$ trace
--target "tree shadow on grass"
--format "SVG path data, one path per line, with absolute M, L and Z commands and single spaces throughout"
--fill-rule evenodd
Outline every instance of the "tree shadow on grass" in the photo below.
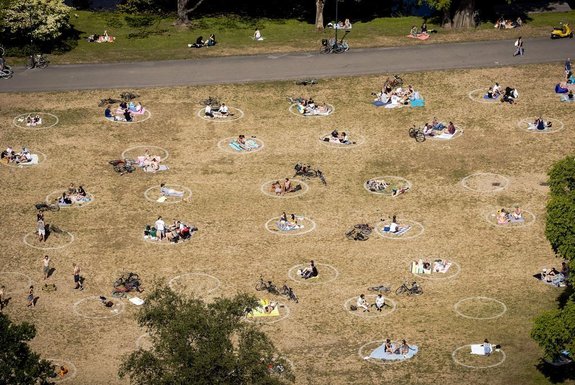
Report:
M 575 363 L 571 362 L 571 363 L 559 366 L 554 365 L 547 362 L 543 360 L 539 360 L 541 361 L 536 365 L 537 370 L 541 373 L 552 383 L 562 383 L 566 381 L 575 379 Z

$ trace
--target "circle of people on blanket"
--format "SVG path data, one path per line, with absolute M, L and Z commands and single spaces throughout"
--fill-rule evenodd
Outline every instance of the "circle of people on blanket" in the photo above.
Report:
M 262 184 L 260 190 L 266 195 L 277 198 L 288 198 L 297 197 L 303 195 L 309 191 L 309 186 L 304 182 L 298 179 L 292 179 L 288 177 L 279 179 L 268 181 Z
M 361 294 L 357 296 L 349 298 L 344 302 L 343 307 L 350 314 L 361 317 L 372 318 L 386 316 L 396 311 L 397 307 L 396 301 L 381 293 L 375 294 Z
M 265 223 L 265 227 L 267 231 L 273 234 L 284 235 L 304 235 L 316 229 L 316 223 L 311 218 L 293 213 L 288 215 L 285 211 L 278 217 L 272 218 Z
M 219 289 L 221 286 L 221 282 L 216 276 L 201 272 L 191 272 L 178 275 L 169 280 L 168 285 L 173 291 L 189 296 L 195 297 L 208 295 Z
M 541 269 L 539 273 L 533 275 L 533 277 L 544 283 L 552 286 L 558 288 L 563 288 L 567 286 L 567 280 L 569 276 L 570 272 L 569 267 L 566 261 L 563 261 L 558 269 L 554 267 L 549 268 L 545 267 Z
M 488 173 L 478 172 L 465 177 L 461 181 L 461 185 L 468 190 L 475 192 L 482 193 L 488 193 L 499 192 L 507 188 L 510 182 L 508 178 L 502 175 L 494 173 Z
M 417 260 L 413 260 L 410 265 L 410 271 L 413 275 L 424 279 L 435 280 L 445 280 L 454 278 L 460 274 L 461 270 L 461 266 L 456 262 L 443 258 L 420 258 Z
M 164 148 L 156 146 L 137 146 L 126 149 L 122 153 L 120 159 L 110 161 L 109 163 L 114 167 L 114 170 L 122 175 L 126 173 L 134 172 L 138 168 L 145 172 L 154 173 L 168 170 L 169 166 L 162 164 L 169 156 L 169 152 Z M 159 155 L 159 153 L 163 153 L 164 155 Z M 151 151 L 158 152 L 155 154 Z
M 390 220 L 383 219 L 375 226 L 377 234 L 386 239 L 403 240 L 407 240 L 416 238 L 420 236 L 424 233 L 424 226 L 420 223 L 412 220 L 402 219 L 400 222 L 394 214 Z
M 311 260 L 308 265 L 300 264 L 292 266 L 288 271 L 288 277 L 292 280 L 304 284 L 315 285 L 329 283 L 335 281 L 339 276 L 339 271 L 334 266 L 323 263 L 318 263 L 313 260 Z
M 485 216 L 485 219 L 491 224 L 498 227 L 505 227 L 509 228 L 521 226 L 527 226 L 533 224 L 536 218 L 534 214 L 527 210 L 522 209 L 519 204 L 514 204 L 512 208 L 502 208 L 488 212 Z
M 421 107 L 425 106 L 425 102 L 419 91 L 416 91 L 412 85 L 405 87 L 403 85 L 403 80 L 398 76 L 396 75 L 392 78 L 387 78 L 380 90 L 370 93 L 374 97 L 372 104 L 377 107 L 394 108 L 398 108 L 406 106 L 417 107 Z
M 93 202 L 94 198 L 93 194 L 87 193 L 82 185 L 77 186 L 73 183 L 71 183 L 66 190 L 56 190 L 52 192 L 46 196 L 45 201 L 48 204 L 57 204 L 61 208 L 76 208 L 83 207 L 92 202 Z
M 320 142 L 325 145 L 334 148 L 352 148 L 360 145 L 364 143 L 365 139 L 364 137 L 356 134 L 351 135 L 350 131 L 343 131 L 339 132 L 336 128 L 330 133 L 326 133 L 320 136 Z
M 363 185 L 364 189 L 370 193 L 388 196 L 396 197 L 405 193 L 409 191 L 413 187 L 410 181 L 404 178 L 397 176 L 389 176 L 384 176 L 372 178 L 368 179 Z
M 314 116 L 318 117 L 331 115 L 335 111 L 335 107 L 331 104 L 323 102 L 318 102 L 314 101 L 312 97 L 307 98 L 299 97 L 295 98 L 287 98 L 291 104 L 288 110 L 294 115 L 303 116 L 307 117 Z
M 81 299 L 73 304 L 73 310 L 76 315 L 88 319 L 104 319 L 117 317 L 125 311 L 125 305 L 123 302 L 119 301 L 112 302 L 112 306 L 106 306 L 106 300 L 103 301 L 100 296 L 91 296 Z
M 455 313 L 464 318 L 478 320 L 489 320 L 498 318 L 504 315 L 508 311 L 506 304 L 503 302 L 494 298 L 479 296 L 463 298 L 454 305 L 454 309 Z
M 291 312 L 289 307 L 287 304 L 274 300 L 264 298 L 257 301 L 257 305 L 253 308 L 249 308 L 245 310 L 245 319 L 250 322 L 259 323 L 271 324 L 279 322 L 289 317 Z
M 176 244 L 185 242 L 190 240 L 198 228 L 183 221 L 175 218 L 170 225 L 166 223 L 160 215 L 153 225 L 147 224 L 144 226 L 143 237 L 144 241 L 156 244 Z
M 28 129 L 47 129 L 56 126 L 59 122 L 59 118 L 55 115 L 50 113 L 42 112 L 28 112 L 17 116 L 13 119 L 13 123 L 16 127 Z
M 170 204 L 179 203 L 183 201 L 189 201 L 192 196 L 192 191 L 188 188 L 184 186 L 177 184 L 170 184 L 162 183 L 159 185 L 157 185 L 147 188 L 144 193 L 144 197 L 150 202 Z
M 27 147 L 23 147 L 19 150 L 15 150 L 12 146 L 8 145 L 0 154 L 0 162 L 8 166 L 21 168 L 38 165 L 46 159 L 46 155 L 36 150 L 32 150 Z
M 376 363 L 394 363 L 401 362 L 413 358 L 418 353 L 419 349 L 417 345 L 409 344 L 405 338 L 403 339 L 393 340 L 390 338 L 382 340 L 371 341 L 361 346 L 358 350 L 358 356 L 369 362 Z M 369 355 L 365 354 L 369 351 Z
M 216 122 L 226 122 L 235 121 L 240 119 L 244 116 L 244 112 L 238 108 L 228 106 L 224 103 L 216 105 L 212 105 L 208 104 L 203 108 L 198 111 L 197 116 L 205 120 Z
M 502 364 L 506 359 L 506 353 L 502 350 L 500 345 L 490 343 L 487 338 L 481 343 L 469 344 L 456 348 L 452 353 L 452 358 L 455 363 L 466 368 L 477 369 L 483 369 L 496 367 Z M 474 357 L 482 357 L 478 359 Z
M 53 372 L 49 374 L 50 381 L 54 383 L 61 383 L 69 380 L 77 376 L 78 371 L 76 367 L 72 361 L 54 358 L 48 358 L 45 360 L 49 361 L 54 368 Z
M 564 69 L 564 77 L 560 81 L 555 87 L 555 93 L 560 95 L 559 101 L 563 102 L 574 102 L 575 100 L 573 93 L 575 90 L 575 76 L 572 71 L 572 67 L 570 58 L 565 60 Z
M 519 97 L 519 93 L 517 89 L 513 87 L 507 86 L 504 88 L 496 81 L 494 85 L 489 87 L 486 92 L 484 89 L 477 89 L 470 91 L 468 95 L 471 100 L 484 103 L 493 103 L 499 101 L 502 103 L 515 104 Z
M 457 125 L 451 121 L 441 122 L 436 116 L 430 122 L 426 122 L 419 127 L 413 125 L 409 132 L 411 137 L 413 132 L 421 132 L 424 139 L 443 140 L 450 140 L 454 138 L 463 134 L 463 128 L 459 125 Z M 414 138 L 418 141 L 422 141 L 417 136 Z
M 538 116 L 539 117 L 534 117 L 521 119 L 518 123 L 518 127 L 522 129 L 530 132 L 541 133 L 552 133 L 560 131 L 564 128 L 564 123 L 560 120 L 554 118 Z
M 264 142 L 260 139 L 255 136 L 251 136 L 247 137 L 243 134 L 241 134 L 236 137 L 225 138 L 218 142 L 218 147 L 226 152 L 236 154 L 246 154 L 258 152 L 264 148 Z
M 116 101 L 118 105 L 116 108 L 114 103 L 107 104 L 104 110 L 104 117 L 109 121 L 120 123 L 140 123 L 147 120 L 151 117 L 151 112 L 144 107 L 141 102 L 128 98 L 124 98 L 120 101 L 110 99 L 109 101 Z

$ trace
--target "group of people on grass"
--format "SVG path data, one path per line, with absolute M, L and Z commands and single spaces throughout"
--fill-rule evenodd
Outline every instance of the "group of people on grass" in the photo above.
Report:
M 5 150 L 0 153 L 0 159 L 4 160 L 8 163 L 21 164 L 31 163 L 33 158 L 32 154 L 28 148 L 24 147 L 18 152 L 14 150 L 10 145 Z
M 424 274 L 441 273 L 445 274 L 449 269 L 453 263 L 443 259 L 437 259 L 432 262 L 421 258 L 416 261 L 412 261 L 411 266 L 411 272 L 414 274 Z
M 457 130 L 455 124 L 451 121 L 448 122 L 447 125 L 442 122 L 438 121 L 438 120 L 435 116 L 431 122 L 431 123 L 427 122 L 423 125 L 422 130 L 424 135 L 428 137 L 432 137 L 439 136 L 443 135 L 444 136 L 450 135 L 451 136 L 455 134 Z
M 215 46 L 217 43 L 215 36 L 215 34 L 211 34 L 207 40 L 203 41 L 203 36 L 199 36 L 193 44 L 192 43 L 188 44 L 189 49 L 190 48 L 198 48 Z
M 572 71 L 571 59 L 567 58 L 564 65 L 564 77 L 560 83 L 556 84 L 555 88 L 555 92 L 561 94 L 560 100 L 562 101 L 571 102 L 575 101 L 573 90 L 575 90 L 575 76 Z
M 341 144 L 348 145 L 355 144 L 355 142 L 352 142 L 349 138 L 348 134 L 345 132 L 338 132 L 336 129 L 331 132 L 329 136 L 322 138 L 323 141 L 331 143 Z
M 77 188 L 72 182 L 69 187 L 63 192 L 61 196 L 58 197 L 57 202 L 60 206 L 69 206 L 75 204 L 79 204 L 89 202 L 91 198 L 87 194 L 84 188 L 80 184 Z
M 33 116 L 30 114 L 26 117 L 25 122 L 26 120 L 26 126 L 30 127 L 34 127 L 42 125 L 43 121 L 41 117 L 37 114 Z
M 391 190 L 391 195 L 395 197 L 404 193 L 409 190 L 409 186 L 405 185 L 400 187 L 396 186 L 393 186 L 389 183 L 382 179 L 370 179 L 365 182 L 366 187 L 370 192 L 381 193 L 385 193 Z
M 222 104 L 216 107 L 213 106 L 209 104 L 204 108 L 204 116 L 212 119 L 215 118 L 224 118 L 235 115 L 229 112 L 229 107 L 224 103 L 222 103 Z
M 318 103 L 314 101 L 312 97 L 307 99 L 302 97 L 298 97 L 296 98 L 288 98 L 291 104 L 295 104 L 297 112 L 305 116 L 324 115 L 329 115 L 333 110 L 325 103 Z
M 158 241 L 158 242 L 165 241 L 176 243 L 180 241 L 190 239 L 194 232 L 198 230 L 195 226 L 190 226 L 179 220 L 174 219 L 171 225 L 166 224 L 160 215 L 153 226 L 146 224 L 143 234 L 145 240 Z
M 498 224 L 502 225 L 510 223 L 524 222 L 523 212 L 519 206 L 515 205 L 512 211 L 507 210 L 503 208 L 497 211 L 497 215 L 496 216 Z
M 383 228 L 381 229 L 382 233 L 387 234 L 397 235 L 398 236 L 403 234 L 410 230 L 411 226 L 409 225 L 400 225 L 397 220 L 396 215 L 393 215 L 391 221 L 389 225 L 384 224 Z M 385 223 L 385 219 L 381 219 L 383 220 L 381 221 Z
M 377 97 L 374 100 L 374 104 L 378 106 L 384 106 L 387 108 L 393 108 L 411 104 L 414 106 L 413 102 L 423 100 L 419 92 L 414 90 L 414 86 L 410 85 L 405 88 L 401 86 L 394 88 L 390 83 L 386 82 L 380 92 L 371 94 Z
M 309 266 L 306 267 L 302 269 L 298 269 L 297 273 L 299 277 L 300 277 L 307 280 L 308 279 L 314 278 L 319 276 L 319 272 L 315 264 L 314 260 L 311 260 Z
M 285 211 L 284 211 L 280 217 L 276 224 L 277 229 L 281 231 L 289 231 L 298 230 L 304 228 L 304 224 L 298 223 L 305 218 L 303 216 L 299 216 L 293 213 L 288 216 Z
M 507 87 L 503 90 L 497 81 L 494 86 L 490 87 L 487 92 L 484 96 L 484 99 L 493 100 L 500 99 L 502 103 L 506 102 L 510 104 L 514 104 L 519 95 L 517 89 L 511 87 Z
M 277 196 L 283 196 L 283 195 L 299 191 L 302 189 L 301 185 L 297 183 L 293 183 L 290 179 L 286 177 L 283 181 L 276 181 L 271 183 L 270 192 L 274 193 Z
M 342 22 L 341 20 L 336 23 L 335 21 L 327 23 L 326 28 L 331 28 L 340 30 L 344 30 L 348 31 L 352 29 L 352 24 L 348 18 L 347 18 Z
M 104 114 L 105 118 L 114 121 L 134 122 L 134 115 L 141 115 L 145 113 L 145 109 L 140 102 L 134 103 L 136 102 L 130 101 L 131 102 L 121 101 L 119 107 L 114 111 L 112 111 L 112 105 L 107 105 Z
M 567 263 L 563 260 L 560 270 L 558 270 L 554 267 L 550 268 L 552 269 L 543 268 L 541 272 L 535 275 L 535 277 L 544 282 L 551 285 L 558 287 L 566 287 L 566 281 L 569 275 L 569 268 Z
M 151 155 L 149 150 L 147 148 L 143 155 L 136 157 L 136 165 L 140 167 L 144 172 L 149 172 L 154 173 L 159 171 L 163 171 L 169 168 L 165 165 L 161 165 L 161 156 L 157 155 Z
M 360 309 L 364 312 L 370 312 L 370 307 L 374 307 L 376 311 L 381 312 L 386 305 L 385 301 L 385 297 L 380 293 L 376 297 L 374 303 L 369 304 L 366 298 L 365 299 L 365 294 L 360 294 L 356 301 L 356 306 L 358 310 Z
M 516 17 L 518 18 L 514 21 L 509 19 L 505 19 L 503 16 L 498 19 L 494 25 L 494 28 L 499 29 L 511 29 L 521 27 L 523 24 L 521 17 Z

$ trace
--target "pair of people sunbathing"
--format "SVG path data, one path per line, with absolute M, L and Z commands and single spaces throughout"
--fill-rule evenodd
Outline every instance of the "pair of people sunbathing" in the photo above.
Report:
M 189 49 L 190 48 L 198 48 L 215 46 L 217 44 L 215 36 L 215 34 L 211 34 L 207 40 L 203 41 L 203 36 L 199 36 L 193 44 L 188 44 Z
M 554 267 L 550 268 L 552 269 L 543 268 L 540 274 L 539 279 L 549 284 L 559 287 L 565 286 L 565 281 L 569 274 L 569 270 L 568 266 L 566 262 L 562 262 L 561 268 L 562 269 L 558 270 Z
M 384 343 L 385 348 L 385 352 L 390 354 L 394 354 L 406 356 L 409 352 L 410 348 L 405 339 L 402 339 L 401 343 L 396 342 L 392 342 L 390 338 L 387 338 L 385 344 Z
M 424 135 L 431 137 L 444 134 L 447 135 L 454 135 L 456 131 L 456 128 L 453 122 L 451 121 L 446 125 L 443 123 L 438 121 L 436 117 L 434 117 L 431 123 L 426 122 L 423 126 L 422 130 L 423 130 Z
M 58 204 L 61 205 L 65 205 L 65 206 L 88 201 L 89 199 L 85 190 L 81 185 L 76 188 L 72 182 L 67 190 L 63 192 L 61 196 L 58 199 Z
M 365 294 L 359 294 L 361 295 L 357 298 L 356 303 L 357 309 L 362 309 L 363 312 L 370 312 L 370 307 L 375 307 L 376 311 L 377 311 L 381 312 L 386 305 L 385 300 L 385 299 L 381 293 L 379 293 L 376 297 L 374 302 L 373 304 L 369 304 L 365 297 Z
M 301 185 L 296 183 L 292 183 L 292 181 L 288 178 L 286 178 L 282 181 L 277 181 L 273 182 L 270 188 L 270 192 L 274 193 L 278 196 L 283 196 L 283 195 L 301 190 Z
M 252 151 L 257 149 L 261 146 L 254 140 L 256 136 L 252 136 L 251 138 L 246 139 L 246 135 L 240 134 L 237 138 L 232 140 L 228 145 L 233 149 L 239 151 Z
M 303 269 L 298 269 L 297 274 L 302 278 L 307 280 L 308 279 L 316 277 L 320 274 L 315 264 L 314 260 L 311 260 L 309 266 Z
M 204 116 L 211 118 L 217 118 L 215 117 L 224 118 L 229 116 L 233 116 L 233 114 L 229 112 L 229 108 L 224 104 L 226 103 L 222 103 L 219 107 L 215 108 L 208 104 L 205 108 L 204 111 Z
M 537 117 L 533 123 L 529 125 L 529 129 L 544 130 L 552 127 L 552 122 L 550 121 L 544 121 L 542 117 Z
M 281 231 L 291 231 L 300 229 L 305 228 L 303 224 L 298 223 L 299 219 L 300 220 L 305 218 L 292 213 L 289 217 L 284 210 L 279 220 L 276 224 L 277 228 Z
M 137 156 L 136 164 L 140 167 L 146 172 L 151 172 L 153 173 L 161 170 L 161 157 L 157 155 L 151 155 L 148 149 L 146 149 L 143 156 Z M 164 167 L 165 170 L 165 166 Z
M 0 159 L 4 159 L 8 163 L 16 163 L 14 164 L 28 163 L 32 161 L 32 155 L 29 149 L 23 146 L 21 152 L 16 152 L 10 145 L 5 150 L 0 153 Z
M 38 115 L 33 116 L 29 115 L 26 118 L 26 126 L 30 126 L 32 127 L 42 125 L 42 118 Z
M 333 130 L 330 134 L 329 136 L 323 138 L 322 140 L 326 142 L 334 143 L 339 144 L 344 144 L 348 145 L 355 144 L 355 142 L 350 141 L 349 138 L 348 134 L 345 132 L 339 133 L 337 130 Z
M 372 179 L 366 180 L 366 186 L 368 190 L 373 192 L 380 193 L 386 192 L 390 188 L 393 197 L 403 194 L 409 190 L 409 186 L 398 187 L 396 186 L 392 186 L 384 180 Z
M 497 215 L 497 224 L 506 224 L 512 222 L 523 222 L 524 220 L 523 214 L 521 209 L 517 204 L 512 212 L 510 212 L 504 208 L 498 210 Z

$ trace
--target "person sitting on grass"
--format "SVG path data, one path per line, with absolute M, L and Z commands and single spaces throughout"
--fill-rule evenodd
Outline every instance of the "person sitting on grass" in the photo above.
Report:
M 228 116 L 229 112 L 229 110 L 225 103 L 222 103 L 218 110 L 219 114 L 221 114 L 223 116 Z
M 131 112 L 128 108 L 125 108 L 123 113 L 124 119 L 127 122 L 132 122 L 133 120 L 133 116 Z
M 298 274 L 304 279 L 308 279 L 313 278 L 318 276 L 319 274 L 318 270 L 313 260 L 311 260 L 309 266 L 303 269 L 298 270 Z
M 542 117 L 539 117 L 533 122 L 532 127 L 538 130 L 544 130 L 547 128 L 553 127 L 552 126 L 552 122 L 545 122 Z
M 260 31 L 259 28 L 256 28 L 252 37 L 253 40 L 258 41 L 263 41 L 264 39 L 264 37 L 262 36 Z
M 500 224 L 507 224 L 509 221 L 508 212 L 503 208 L 500 210 L 498 210 L 497 217 L 497 223 Z
M 375 301 L 374 305 L 377 311 L 382 312 L 382 311 L 385 306 L 385 299 L 381 293 L 379 293 L 376 298 Z
M 502 103 L 505 102 L 512 104 L 516 103 L 516 99 L 518 98 L 518 93 L 516 89 L 510 87 L 506 87 L 505 92 L 501 100 Z
M 203 36 L 198 36 L 194 44 L 188 44 L 188 47 L 191 48 L 201 48 L 203 47 L 205 43 L 203 39 Z
M 514 206 L 514 211 L 510 214 L 513 219 L 516 220 L 522 220 L 523 218 L 523 214 L 521 208 L 517 205 Z
M 438 121 L 437 117 L 434 117 L 431 124 L 433 128 L 433 129 L 438 130 L 442 130 L 446 127 L 443 123 Z
M 423 127 L 423 134 L 426 136 L 432 137 L 436 135 L 435 134 L 434 129 L 432 125 L 428 123 L 425 123 Z
M 214 114 L 213 114 L 211 105 L 207 104 L 204 111 L 204 115 L 210 118 L 214 118 Z
M 413 25 L 410 31 L 410 35 L 413 37 L 417 37 L 418 33 L 418 30 L 416 26 L 414 25 Z
M 165 183 L 161 183 L 160 188 L 160 193 L 162 196 L 171 197 L 181 197 L 185 196 L 183 191 L 178 191 L 174 189 L 166 187 Z
M 444 129 L 443 133 L 445 134 L 454 135 L 456 131 L 456 128 L 453 122 L 451 120 L 448 124 L 448 126 Z
M 61 205 L 72 205 L 72 201 L 70 197 L 68 196 L 66 192 L 63 192 L 61 197 L 58 200 L 58 204 Z
M 304 224 L 298 224 L 298 219 L 303 219 L 303 217 L 299 217 L 292 213 L 291 216 L 291 221 L 289 220 L 288 219 L 287 215 L 284 211 L 280 217 L 279 221 L 277 222 L 277 226 L 279 230 L 284 231 L 289 231 L 304 228 Z
M 363 312 L 369 312 L 369 304 L 365 298 L 365 296 L 364 294 L 360 294 L 360 295 L 357 299 L 356 304 L 358 309 L 363 309 Z
M 210 34 L 209 39 L 204 42 L 204 46 L 211 47 L 211 46 L 215 46 L 217 44 L 215 36 L 215 34 Z
M 404 356 L 405 357 L 409 352 L 410 348 L 405 339 L 403 339 L 401 343 L 396 350 L 395 354 L 400 354 Z

